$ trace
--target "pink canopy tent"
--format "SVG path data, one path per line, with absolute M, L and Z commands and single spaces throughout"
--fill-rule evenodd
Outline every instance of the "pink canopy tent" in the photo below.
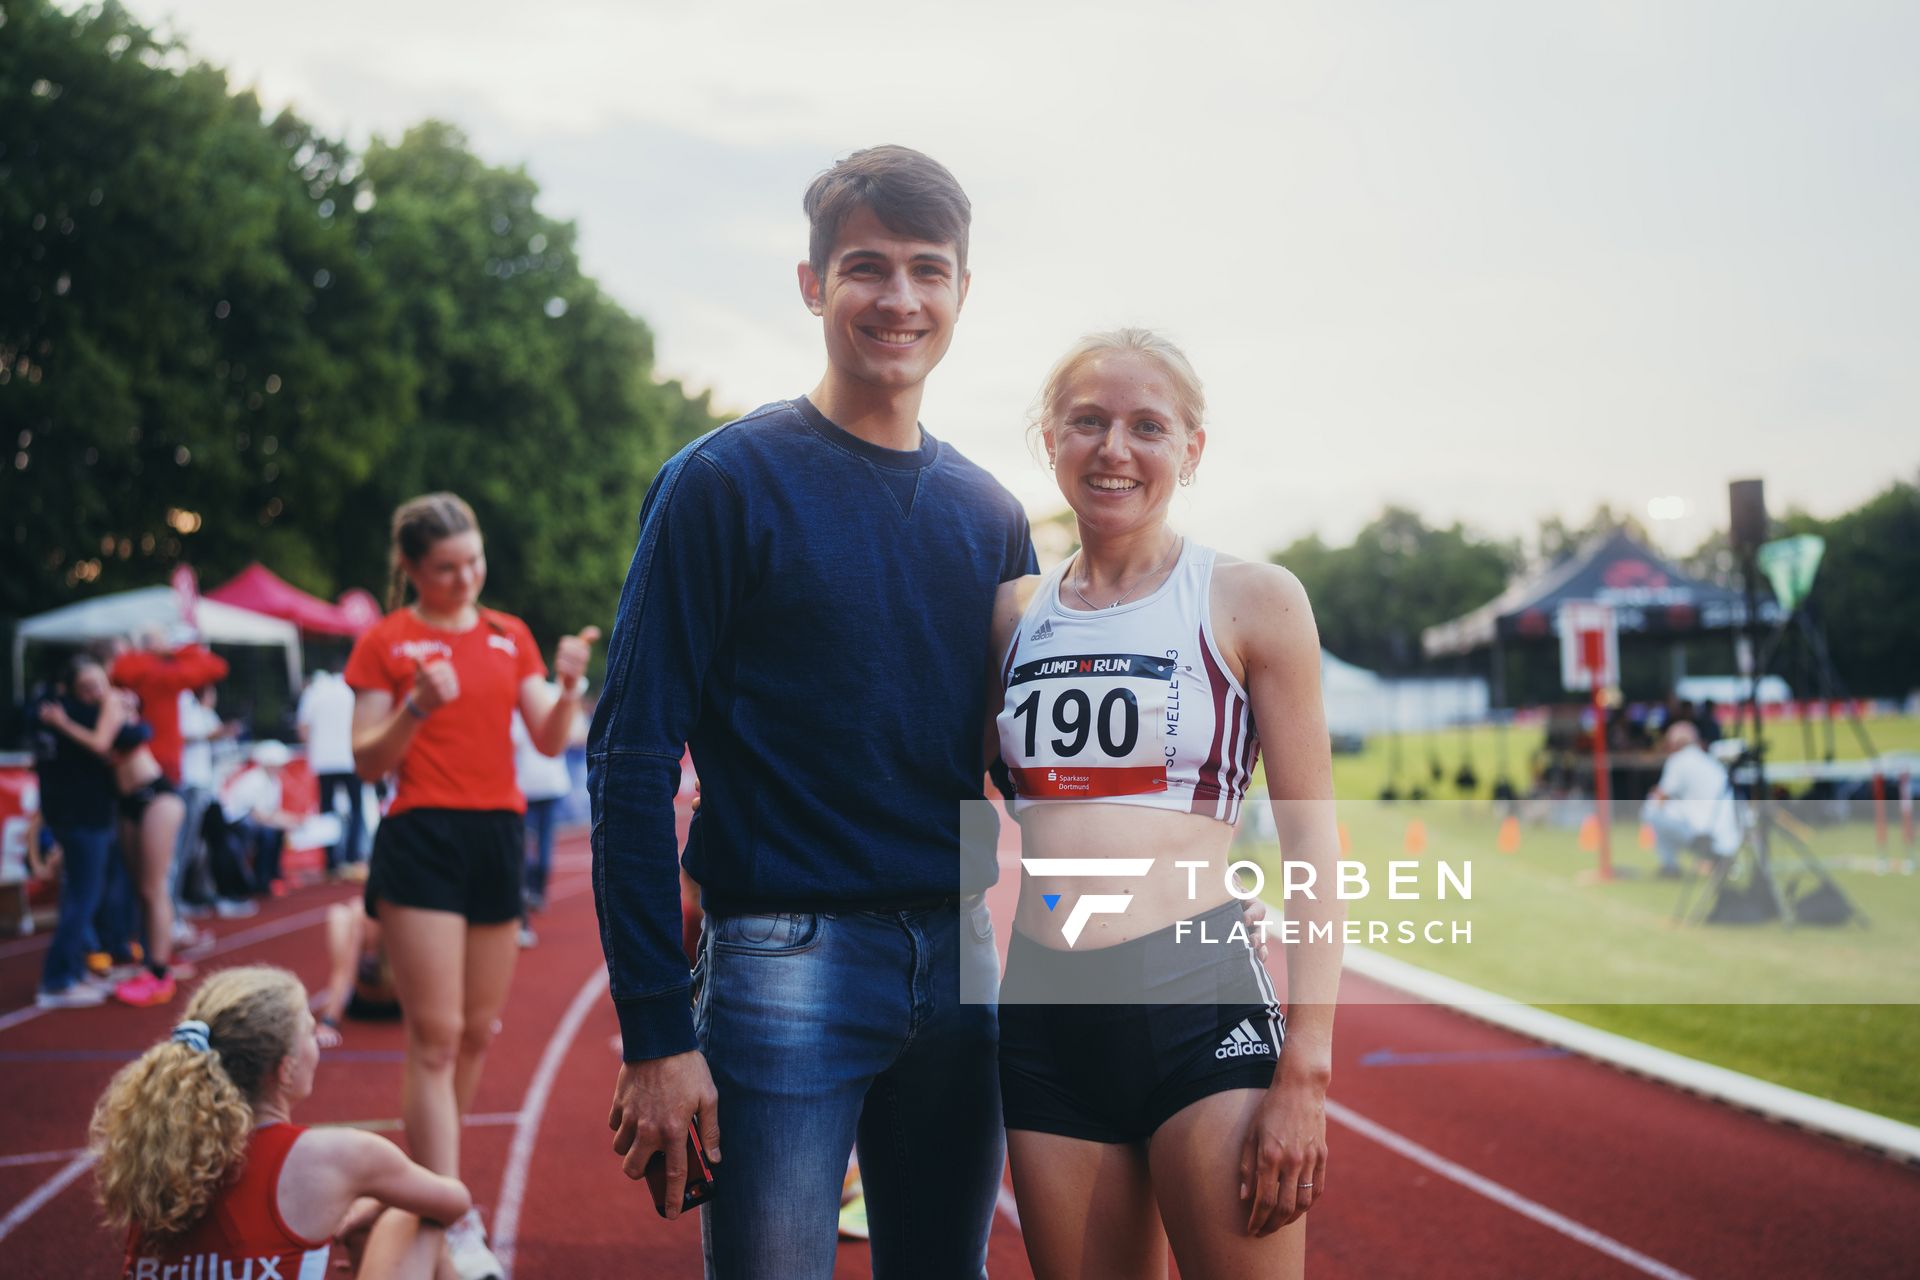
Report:
M 294 622 L 302 631 L 335 636 L 358 636 L 380 619 L 379 607 L 366 592 L 356 589 L 346 592 L 335 605 L 292 586 L 257 561 L 227 582 L 205 594 L 209 599 Z

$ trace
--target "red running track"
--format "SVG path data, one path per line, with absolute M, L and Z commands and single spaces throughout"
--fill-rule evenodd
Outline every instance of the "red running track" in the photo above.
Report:
M 1434 1006 L 1355 1003 L 1341 1009 L 1331 1105 L 1329 1198 L 1309 1217 L 1309 1272 L 1317 1277 L 1622 1276 L 1890 1276 L 1915 1274 L 1909 1224 L 1920 1216 L 1920 1172 L 1568 1055 Z M 465 1139 L 465 1174 L 519 1277 L 698 1277 L 698 1226 L 658 1220 L 643 1190 L 619 1176 L 603 1125 L 616 1065 L 581 836 L 564 840 L 539 948 L 525 953 Z M 81 1151 L 90 1105 L 117 1066 L 164 1033 L 185 1001 L 155 1011 L 108 1007 L 41 1014 L 30 1007 L 44 939 L 0 943 L 0 1274 L 16 1278 L 114 1275 L 118 1244 L 99 1223 Z M 346 1045 L 328 1055 L 301 1121 L 391 1123 L 398 1112 L 399 1028 L 349 1024 Z M 325 977 L 320 912 L 347 889 L 316 888 L 275 903 L 250 921 L 214 921 L 219 950 L 200 967 L 261 961 L 286 965 L 314 987 Z M 989 1267 L 995 1277 L 1029 1276 L 1013 1214 L 997 1216 Z M 867 1275 L 865 1246 L 842 1244 L 839 1276 Z M 996 919 L 1010 919 L 1011 876 L 994 896 Z

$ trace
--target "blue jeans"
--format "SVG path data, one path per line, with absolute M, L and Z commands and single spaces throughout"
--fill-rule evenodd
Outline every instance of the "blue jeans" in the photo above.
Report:
M 212 897 L 207 871 L 207 852 L 201 826 L 213 796 L 207 788 L 183 784 L 180 789 L 184 810 L 170 873 L 170 892 L 176 910 L 187 901 L 202 905 Z
M 1699 838 L 1711 834 L 1709 830 L 1696 827 L 1671 807 L 1657 804 L 1650 799 L 1642 805 L 1640 820 L 1654 832 L 1656 840 L 1656 855 L 1661 871 L 1679 871 L 1679 854 Z
M 990 990 L 998 975 L 991 919 L 977 900 L 967 909 L 709 916 L 702 933 L 694 1024 L 718 1091 L 723 1153 L 714 1199 L 701 1213 L 708 1280 L 824 1280 L 834 1273 L 840 1193 L 849 1152 L 857 1143 L 871 1231 L 872 1274 L 877 1278 L 981 1277 L 1004 1158 L 997 1070 L 997 1009 L 959 1003 L 961 966 L 975 966 L 980 989 Z
M 131 874 L 126 864 L 126 845 L 116 836 L 110 844 L 103 875 L 103 884 L 90 925 L 90 951 L 106 951 L 115 965 L 127 964 L 133 961 L 132 945 L 137 942 L 145 946 L 144 916 Z
M 366 831 L 363 810 L 363 785 L 357 774 L 350 773 L 325 773 L 317 775 L 320 813 L 335 813 L 341 819 L 341 839 L 325 853 L 328 873 L 337 872 L 342 865 L 363 862 L 366 857 Z M 344 814 L 339 801 L 342 796 L 346 801 Z
M 93 921 L 103 894 L 109 862 L 116 856 L 113 827 L 55 827 L 54 835 L 62 851 L 60 891 L 57 922 L 44 963 L 40 989 L 50 992 L 62 992 L 85 974 L 85 958 L 93 932 Z
M 528 845 L 524 876 L 525 890 L 544 898 L 550 876 L 555 828 L 562 798 L 528 799 L 525 817 L 525 828 Z

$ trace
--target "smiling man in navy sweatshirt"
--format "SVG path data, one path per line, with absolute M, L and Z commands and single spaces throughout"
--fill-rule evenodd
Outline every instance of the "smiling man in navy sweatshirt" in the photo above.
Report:
M 918 152 L 890 145 L 857 152 L 817 178 L 806 194 L 811 253 L 798 272 L 804 303 L 823 323 L 828 370 L 810 395 L 770 404 L 696 441 L 667 462 L 648 493 L 613 636 L 589 753 L 596 904 L 625 1051 L 609 1120 L 629 1178 L 664 1152 L 669 1216 L 678 1212 L 690 1117 L 716 1162 L 718 1191 L 703 1220 L 707 1275 L 725 1280 L 832 1275 L 842 1174 L 850 1148 L 859 1143 L 876 1275 L 981 1277 L 1002 1162 L 994 1008 L 959 1001 L 963 967 L 992 983 L 998 971 L 982 892 L 997 874 L 991 848 L 961 853 L 960 806 L 981 798 L 989 616 L 998 584 L 1036 570 L 1026 519 L 1009 492 L 918 424 L 925 379 L 946 352 L 968 291 L 969 200 L 947 169 Z M 684 857 L 707 911 L 694 1004 L 681 943 L 673 808 L 683 743 L 690 746 L 703 794 Z

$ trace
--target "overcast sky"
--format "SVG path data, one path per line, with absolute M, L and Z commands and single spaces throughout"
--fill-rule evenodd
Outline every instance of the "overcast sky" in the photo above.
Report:
M 806 252 L 800 193 L 838 155 L 880 141 L 918 146 L 950 166 L 974 200 L 973 289 L 952 351 L 932 380 L 922 419 L 1046 515 L 1061 501 L 1025 444 L 1025 418 L 1045 368 L 1081 332 L 1130 322 L 1158 327 L 1185 345 L 1209 389 L 1210 442 L 1197 485 L 1176 501 L 1175 522 L 1202 540 L 1255 557 L 1311 531 L 1340 543 L 1390 500 L 1494 534 L 1526 534 L 1548 513 L 1582 520 L 1600 500 L 1647 516 L 1649 499 L 1676 494 L 1689 514 L 1657 529 L 1672 550 L 1725 523 L 1727 480 L 1763 476 L 1771 506 L 1835 514 L 1920 467 L 1920 7 L 1909 3 L 1242 3 L 858 3 L 709 0 L 338 0 L 322 7 L 267 0 L 127 0 L 261 95 L 360 145 L 430 116 L 457 122 L 489 162 L 525 166 L 543 187 L 546 212 L 578 221 L 586 269 L 656 330 L 660 367 L 738 410 L 810 389 L 823 361 L 817 323 L 799 304 L 792 265 Z

